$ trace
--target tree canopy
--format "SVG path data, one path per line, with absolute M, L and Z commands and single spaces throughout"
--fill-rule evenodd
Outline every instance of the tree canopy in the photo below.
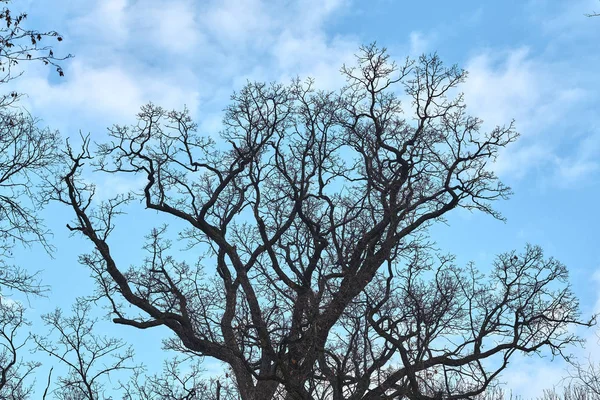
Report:
M 44 358 L 52 363 L 42 396 L 66 400 L 134 399 L 221 400 L 463 399 L 498 400 L 505 397 L 498 379 L 517 355 L 548 354 L 571 362 L 574 385 L 565 388 L 564 399 L 600 397 L 600 365 L 569 359 L 570 347 L 583 343 L 575 328 L 593 326 L 596 317 L 583 318 L 564 265 L 533 244 L 497 255 L 491 265 L 459 264 L 454 256 L 440 251 L 429 235 L 430 229 L 461 209 L 504 220 L 494 202 L 510 198 L 511 190 L 492 171 L 497 155 L 519 138 L 512 122 L 485 130 L 482 120 L 470 114 L 460 90 L 468 74 L 457 66 L 446 66 L 435 53 L 395 63 L 385 49 L 372 44 L 360 48 L 353 64 L 341 66 L 345 84 L 340 90 L 321 91 L 313 79 L 271 83 L 250 82 L 230 97 L 219 136 L 202 133 L 188 110 L 167 110 L 150 102 L 142 107 L 133 126 L 112 125 L 104 142 L 93 143 L 88 134 L 76 147 L 19 106 L 20 93 L 6 89 L 0 95 L 0 399 L 22 400 L 40 397 L 32 382 Z M 49 292 L 37 273 L 13 260 L 15 246 L 37 246 L 50 255 L 55 248 L 39 211 L 50 202 L 62 203 L 73 217 L 66 228 L 89 243 L 89 251 L 78 258 L 95 282 L 95 292 L 76 299 L 69 315 L 59 308 L 40 316 L 46 330 L 33 329 L 26 317 L 27 306 L 8 295 L 43 296 Z M 10 0 L 0 0 L 0 88 L 22 75 L 28 62 L 40 62 L 64 77 L 62 62 L 72 56 L 55 56 L 51 41 L 63 42 L 59 32 L 29 29 L 26 14 L 15 12 Z M 163 346 L 179 355 L 166 360 L 155 374 L 136 362 L 132 348 L 124 339 L 98 333 L 97 306 L 104 305 L 112 322 L 140 332 L 162 326 L 171 334 Z M 119 256 L 114 230 L 139 222 L 124 213 L 135 207 L 153 223 L 133 265 Z M 110 198 L 98 199 L 95 178 L 114 176 L 142 184 Z M 219 361 L 224 369 L 214 374 L 202 369 L 202 360 Z M 555 392 L 545 392 L 547 398 L 557 399 Z
M 199 134 L 187 111 L 167 111 L 150 103 L 143 107 L 134 126 L 115 126 L 109 130 L 111 141 L 92 148 L 88 137 L 79 151 L 69 146 L 70 165 L 61 181 L 52 185 L 53 198 L 71 207 L 75 218 L 67 227 L 89 239 L 94 249 L 80 260 L 93 271 L 99 296 L 109 301 L 115 323 L 142 329 L 165 325 L 175 334 L 168 347 L 187 354 L 217 359 L 229 366 L 241 399 L 299 399 L 464 398 L 485 392 L 515 354 L 548 351 L 562 357 L 565 346 L 580 341 L 568 327 L 590 323 L 580 319 L 578 303 L 569 286 L 565 266 L 533 246 L 499 255 L 486 275 L 472 265 L 457 267 L 452 257 L 434 252 L 426 230 L 458 207 L 503 218 L 493 207 L 494 200 L 508 198 L 510 191 L 489 168 L 498 152 L 518 138 L 512 122 L 483 132 L 481 120 L 468 114 L 459 88 L 467 73 L 455 66 L 446 67 L 436 54 L 398 65 L 390 60 L 386 50 L 371 44 L 360 49 L 355 65 L 341 68 L 347 85 L 339 91 L 319 91 L 312 80 L 280 84 L 250 83 L 233 96 L 225 114 L 220 140 Z M 166 226 L 154 228 L 147 236 L 146 257 L 134 266 L 123 265 L 112 253 L 110 237 L 123 206 L 139 199 L 149 212 L 158 212 L 186 224 L 179 237 L 203 255 L 193 262 L 175 256 Z M 144 176 L 145 186 L 93 206 L 94 186 L 80 177 L 87 163 L 99 173 Z

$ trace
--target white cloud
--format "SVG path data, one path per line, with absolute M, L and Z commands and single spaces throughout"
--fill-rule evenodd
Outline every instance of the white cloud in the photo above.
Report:
M 548 358 L 529 358 L 519 357 L 512 361 L 499 379 L 506 384 L 503 388 L 507 395 L 519 396 L 524 399 L 533 399 L 538 398 L 542 394 L 544 390 L 550 390 L 556 387 L 559 392 L 563 381 L 567 374 L 565 364 L 557 361 L 552 361 Z
M 171 54 L 180 55 L 195 51 L 201 44 L 202 36 L 198 25 L 194 8 L 194 2 L 187 1 L 170 1 L 167 6 L 162 2 L 155 2 L 148 6 L 147 2 L 140 2 L 135 14 L 143 26 L 143 20 L 148 21 L 147 31 L 143 33 L 150 34 L 152 38 L 146 38 L 146 42 L 150 39 L 155 43 L 159 45 L 162 50 Z
M 17 300 L 4 296 L 0 293 L 0 308 L 11 309 L 18 308 L 22 308 L 23 306 L 21 302 Z
M 561 182 L 564 182 L 564 186 L 567 186 L 588 177 L 599 169 L 599 164 L 595 161 L 574 159 L 576 160 L 566 160 L 556 159 L 557 169 L 557 175 L 561 178 Z
M 86 3 L 92 8 L 86 9 L 77 8 L 72 11 L 78 15 L 73 20 L 68 23 L 68 28 L 70 36 L 77 40 L 84 40 L 87 42 L 94 42 L 95 46 L 101 45 L 114 47 L 124 43 L 128 39 L 129 31 L 127 21 L 127 0 L 106 0 L 94 3 Z
M 428 52 L 430 47 L 431 42 L 430 38 L 425 36 L 422 32 L 414 31 L 409 34 L 410 47 L 409 54 L 413 57 L 417 57 L 424 53 Z
M 65 42 L 77 58 L 65 62 L 65 78 L 49 80 L 46 69 L 33 69 L 16 83 L 18 89 L 30 95 L 23 103 L 46 123 L 70 135 L 78 131 L 101 130 L 113 124 L 132 121 L 140 106 L 149 101 L 168 108 L 180 108 L 186 104 L 194 117 L 202 115 L 198 122 L 215 132 L 232 90 L 238 90 L 249 80 L 271 81 L 296 77 L 316 77 L 318 88 L 335 88 L 344 83 L 338 72 L 343 62 L 351 60 L 359 44 L 357 38 L 342 36 L 332 38 L 325 34 L 326 22 L 341 11 L 347 3 L 343 0 L 308 0 L 269 2 L 261 0 L 195 2 L 191 0 L 174 0 L 165 5 L 164 1 L 100 0 L 66 5 Z
M 182 54 L 193 49 L 199 44 L 199 30 L 197 24 L 194 3 L 189 0 L 178 0 L 170 1 L 166 7 L 163 2 L 155 0 L 149 0 L 142 2 L 127 0 L 104 0 L 106 1 L 89 2 L 93 6 L 86 8 L 75 8 L 72 12 L 78 15 L 68 23 L 68 32 L 73 41 L 82 46 L 79 53 L 102 55 L 97 53 L 99 48 L 115 52 L 124 50 L 128 52 L 149 49 L 162 52 L 157 54 L 158 57 L 164 57 L 166 53 Z M 131 47 L 144 46 L 137 49 Z
M 529 173 L 532 168 L 539 168 L 551 160 L 551 155 L 552 149 L 547 148 L 542 145 L 537 144 L 533 144 L 528 146 L 520 146 L 515 149 L 510 147 L 502 151 L 493 167 L 494 171 L 501 176 L 509 175 L 519 179 L 523 178 Z
M 466 67 L 469 73 L 467 81 L 463 87 L 470 112 L 482 118 L 487 125 L 491 126 L 507 124 L 513 118 L 527 121 L 536 108 L 540 106 L 543 101 L 543 96 L 540 90 L 541 82 L 550 80 L 543 77 L 544 71 L 529 58 L 527 48 L 518 48 L 500 56 L 486 52 L 477 55 L 468 61 Z
M 333 89 L 341 87 L 345 82 L 344 78 L 339 72 L 342 64 L 352 62 L 358 46 L 355 41 L 343 38 L 335 38 L 331 41 L 327 41 L 323 34 L 299 36 L 294 35 L 292 31 L 284 31 L 279 37 L 273 51 L 279 68 L 282 72 L 279 79 L 286 80 L 298 76 L 304 78 L 308 76 L 315 78 L 317 87 L 321 89 Z
M 92 127 L 77 125 L 83 122 L 96 121 L 103 123 L 102 128 L 113 124 L 131 120 L 137 113 L 141 105 L 153 100 L 167 108 L 182 108 L 185 103 L 191 108 L 196 109 L 198 105 L 198 92 L 188 86 L 188 82 L 175 75 L 158 76 L 153 74 L 140 75 L 124 66 L 115 63 L 102 68 L 91 67 L 85 58 L 72 61 L 66 70 L 67 78 L 64 82 L 49 82 L 41 76 L 31 77 L 20 82 L 20 89 L 29 95 L 24 101 L 36 115 L 41 115 L 46 123 L 55 128 L 65 129 L 69 134 L 80 129 L 87 130 Z
M 273 27 L 276 20 L 269 17 L 268 10 L 269 6 L 258 0 L 245 0 L 241 1 L 233 0 L 226 0 L 222 2 L 213 3 L 211 7 L 205 11 L 201 12 L 201 18 L 205 24 L 210 33 L 214 34 L 214 38 L 222 42 L 245 43 L 262 39 Z
M 591 13 L 600 11 L 600 3 L 596 0 L 573 0 L 566 2 L 558 2 L 551 0 L 529 0 L 528 5 L 532 22 L 541 28 L 545 34 L 552 35 L 555 42 L 574 40 L 580 40 L 586 38 L 593 40 L 588 44 L 593 45 L 593 41 L 597 34 L 595 27 L 595 21 L 586 18 L 585 15 Z
M 50 107 L 54 104 L 61 104 L 64 108 L 72 107 L 77 109 L 85 114 L 94 113 L 108 114 L 121 116 L 126 115 L 136 109 L 141 99 L 141 87 L 136 83 L 134 78 L 130 76 L 122 69 L 114 65 L 99 69 L 93 68 L 75 59 L 68 69 L 69 78 L 65 83 L 52 84 L 41 78 L 29 79 L 24 82 L 25 89 L 35 106 L 42 108 Z
M 147 183 L 147 179 L 141 174 L 130 176 L 123 174 L 106 174 L 102 175 L 96 174 L 90 182 L 93 182 L 96 186 L 96 191 L 94 197 L 94 201 L 99 203 L 113 198 L 119 195 L 123 195 L 132 192 L 132 191 L 141 192 Z
M 578 120 L 570 117 L 577 113 L 584 100 L 589 101 L 595 95 L 572 78 L 565 66 L 532 56 L 528 48 L 523 47 L 498 54 L 487 51 L 476 55 L 468 61 L 466 68 L 470 73 L 463 88 L 469 113 L 483 119 L 485 130 L 504 125 L 515 119 L 517 129 L 522 135 L 520 140 L 502 152 L 494 168 L 498 174 L 522 178 L 534 170 L 543 171 L 547 181 L 563 185 L 569 185 L 588 177 L 598 168 L 597 162 L 598 148 L 591 150 L 590 146 L 577 146 L 582 134 L 576 130 L 582 127 Z M 596 142 L 599 132 L 591 132 L 588 140 Z

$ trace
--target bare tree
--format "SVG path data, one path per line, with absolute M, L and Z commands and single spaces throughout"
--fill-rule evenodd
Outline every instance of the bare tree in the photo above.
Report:
M 24 308 L 20 303 L 0 297 L 0 398 L 8 400 L 24 400 L 30 398 L 33 387 L 32 382 L 29 382 L 32 372 L 41 364 L 22 360 L 19 351 L 27 344 L 27 339 L 20 339 L 19 334 L 28 324 L 24 317 Z
M 111 141 L 92 152 L 86 137 L 80 153 L 67 146 L 71 164 L 61 184 L 54 184 L 54 197 L 72 208 L 76 219 L 67 227 L 89 239 L 95 251 L 80 258 L 93 271 L 100 295 L 108 299 L 116 323 L 143 329 L 166 325 L 175 335 L 168 346 L 183 353 L 221 360 L 231 368 L 241 399 L 410 399 L 463 398 L 489 390 L 514 353 L 538 353 L 546 350 L 565 357 L 564 348 L 580 340 L 567 329 L 572 324 L 589 324 L 579 319 L 578 304 L 569 287 L 566 268 L 556 260 L 544 258 L 540 248 L 528 246 L 522 254 L 511 252 L 499 256 L 487 278 L 471 266 L 458 268 L 451 257 L 435 254 L 428 243 L 427 228 L 457 207 L 502 217 L 490 203 L 511 193 L 487 167 L 501 149 L 518 138 L 512 123 L 482 133 L 480 120 L 467 115 L 462 95 L 451 96 L 467 74 L 455 66 L 445 67 L 435 54 L 396 66 L 384 51 L 373 45 L 360 49 L 357 66 L 342 68 L 348 84 L 339 92 L 315 91 L 312 81 L 268 85 L 254 82 L 235 95 L 226 111 L 220 142 L 199 135 L 186 110 L 169 112 L 151 104 L 143 107 L 135 126 L 110 128 Z M 112 254 L 109 239 L 122 206 L 140 198 L 147 209 L 187 224 L 179 238 L 206 255 L 195 261 L 190 251 L 174 257 L 166 226 L 154 229 L 147 237 L 146 258 L 128 269 Z M 144 187 L 93 207 L 94 186 L 80 178 L 85 163 L 109 174 L 142 175 L 147 179 Z M 410 99 L 404 107 L 397 94 L 402 89 Z
M 580 362 L 575 359 L 572 363 L 574 369 L 570 376 L 570 380 L 571 384 L 580 387 L 590 395 L 590 398 L 596 398 L 600 399 L 600 363 L 594 360 L 590 357 L 586 362 Z M 598 338 L 598 344 L 600 344 L 600 330 L 598 330 L 596 334 Z
M 0 341 L 2 348 L 0 352 L 0 398 L 24 400 L 31 395 L 32 387 L 27 380 L 39 363 L 23 361 L 20 353 L 28 340 L 17 337 L 28 324 L 24 317 L 24 309 L 22 305 L 5 297 L 8 291 L 17 291 L 30 295 L 42 295 L 47 289 L 40 281 L 37 274 L 10 262 L 13 247 L 17 244 L 29 245 L 38 241 L 48 252 L 52 248 L 47 241 L 47 231 L 39 219 L 34 204 L 34 190 L 37 178 L 46 174 L 51 166 L 57 162 L 59 155 L 57 150 L 58 133 L 38 127 L 38 122 L 26 112 L 17 108 L 15 103 L 20 97 L 20 93 L 4 91 L 0 96 Z M 42 32 L 24 27 L 27 14 L 13 12 L 9 7 L 10 1 L 0 0 L 0 86 L 22 75 L 17 65 L 23 61 L 39 61 L 56 68 L 59 75 L 63 75 L 63 71 L 57 63 L 69 57 L 55 57 L 51 46 L 46 44 L 51 36 L 61 42 L 63 38 L 55 31 Z
M 600 399 L 600 364 L 589 361 L 587 365 L 578 367 L 577 372 L 576 380 L 578 381 L 579 386 L 583 387 L 587 392 L 592 394 Z
M 206 372 L 201 368 L 199 360 L 192 360 L 190 365 L 189 359 L 174 358 L 164 362 L 162 372 L 151 376 L 144 375 L 143 370 L 137 369 L 131 380 L 121 385 L 123 400 L 160 400 L 164 399 L 181 400 L 234 400 L 239 398 L 229 374 L 215 378 L 206 379 Z
M 59 133 L 37 127 L 37 121 L 26 114 L 0 108 L 0 292 L 7 290 L 14 290 L 29 294 L 41 295 L 46 289 L 37 278 L 37 274 L 9 262 L 14 244 L 30 245 L 35 242 L 40 243 L 47 251 L 51 252 L 51 247 L 47 240 L 48 233 L 39 216 L 39 210 L 35 204 L 35 189 L 40 177 L 45 176 L 58 161 L 59 155 L 58 149 Z
M 560 392 L 555 389 L 550 389 L 544 390 L 542 395 L 537 398 L 540 400 L 596 400 L 600 399 L 600 397 L 596 394 L 584 386 L 575 384 L 571 384 L 564 387 Z
M 32 335 L 38 350 L 48 354 L 68 368 L 68 374 L 57 379 L 58 387 L 52 391 L 56 398 L 64 400 L 92 400 L 107 399 L 104 393 L 107 388 L 105 379 L 112 373 L 125 370 L 132 370 L 134 366 L 130 365 L 133 357 L 133 351 L 122 340 L 95 334 L 97 320 L 89 317 L 90 307 L 89 302 L 79 298 L 73 307 L 71 316 L 64 316 L 60 309 L 43 316 L 44 323 L 52 329 L 45 335 L 36 334 Z
M 12 265 L 5 260 L 11 255 L 11 250 L 16 243 L 27 244 L 39 241 L 47 251 L 51 249 L 46 239 L 47 232 L 40 220 L 33 204 L 33 191 L 37 177 L 45 174 L 58 159 L 58 133 L 38 127 L 38 121 L 23 110 L 17 109 L 15 103 L 21 95 L 16 92 L 0 94 L 0 288 L 16 290 L 30 294 L 40 294 L 44 289 L 35 275 L 18 266 Z M 9 6 L 11 2 L 7 0 L 0 0 L 2 7 L 0 11 L 0 86 L 22 75 L 22 70 L 14 70 L 18 64 L 24 61 L 38 61 L 56 68 L 62 77 L 63 71 L 58 62 L 69 57 L 56 57 L 51 46 L 47 43 L 50 37 L 62 42 L 62 37 L 55 31 L 42 32 L 23 27 L 27 17 L 26 13 L 14 13 Z
M 40 31 L 23 27 L 28 15 L 23 12 L 15 13 L 10 7 L 12 0 L 0 0 L 0 84 L 6 83 L 22 75 L 22 70 L 14 71 L 22 61 L 38 61 L 55 68 L 60 77 L 65 75 L 59 62 L 73 56 L 56 57 L 54 53 L 53 47 L 47 43 L 52 38 L 60 42 L 64 39 L 57 31 Z M 0 108 L 13 104 L 20 95 L 15 92 L 0 95 Z

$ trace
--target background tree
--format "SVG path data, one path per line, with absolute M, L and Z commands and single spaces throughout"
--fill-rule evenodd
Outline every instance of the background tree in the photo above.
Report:
M 23 400 L 29 398 L 33 391 L 33 386 L 29 379 L 34 371 L 40 364 L 33 362 L 24 361 L 19 352 L 27 343 L 27 335 L 24 340 L 22 330 L 29 325 L 24 317 L 24 308 L 20 303 L 0 298 L 0 398 L 8 400 Z
M 573 370 L 570 377 L 570 383 L 580 388 L 592 397 L 600 399 L 600 363 L 595 362 L 591 357 L 585 362 L 579 362 L 576 360 L 573 361 L 574 372 Z M 596 335 L 600 344 L 600 331 L 598 331 Z
M 55 68 L 62 77 L 63 71 L 57 63 L 71 56 L 56 57 L 49 43 L 50 37 L 62 42 L 62 37 L 55 31 L 44 32 L 25 27 L 26 13 L 14 13 L 9 0 L 0 0 L 0 88 L 5 88 L 0 93 L 0 328 L 2 349 L 0 353 L 0 399 L 26 399 L 31 393 L 31 387 L 26 380 L 38 363 L 24 362 L 18 353 L 27 341 L 16 336 L 28 325 L 23 315 L 24 309 L 22 305 L 5 297 L 11 291 L 18 291 L 30 295 L 41 295 L 47 289 L 39 280 L 37 274 L 10 262 L 13 247 L 17 244 L 29 245 L 35 242 L 40 243 L 48 252 L 52 248 L 47 241 L 47 230 L 43 225 L 34 206 L 34 190 L 37 177 L 44 176 L 58 159 L 58 133 L 38 127 L 38 121 L 23 110 L 18 108 L 16 102 L 22 94 L 6 90 L 4 85 L 22 74 L 19 64 L 25 61 L 38 61 Z
M 575 384 L 583 391 L 587 393 L 590 398 L 600 398 L 600 364 L 590 361 L 586 364 L 578 365 L 574 376 L 573 376 Z
M 40 242 L 48 251 L 50 247 L 46 239 L 46 231 L 32 206 L 33 190 L 35 186 L 32 181 L 35 177 L 45 173 L 58 159 L 58 133 L 38 127 L 38 121 L 24 111 L 17 108 L 15 103 L 21 95 L 12 91 L 8 93 L 0 93 L 0 287 L 8 288 L 25 292 L 39 294 L 42 289 L 34 275 L 30 275 L 20 267 L 7 264 L 6 257 L 10 255 L 10 250 L 16 243 L 25 244 Z M 9 6 L 11 2 L 7 0 L 0 0 L 1 7 L 0 14 L 0 85 L 17 78 L 24 72 L 16 68 L 22 61 L 38 61 L 56 68 L 62 77 L 63 71 L 57 63 L 69 57 L 55 57 L 51 46 L 47 42 L 52 38 L 62 42 L 62 38 L 57 32 L 51 31 L 43 32 L 23 27 L 27 17 L 26 13 L 14 13 Z
M 502 218 L 490 203 L 511 193 L 488 168 L 500 150 L 518 138 L 512 123 L 482 133 L 480 120 L 467 114 L 462 95 L 454 93 L 467 74 L 455 66 L 445 67 L 435 54 L 396 66 L 384 51 L 373 45 L 361 48 L 355 67 L 341 68 L 348 84 L 339 92 L 316 91 L 311 80 L 286 85 L 253 83 L 232 96 L 232 103 L 226 110 L 220 143 L 199 135 L 187 112 L 166 111 L 151 104 L 143 107 L 135 126 L 115 126 L 109 131 L 113 140 L 92 151 L 86 137 L 80 153 L 68 146 L 67 154 L 71 162 L 62 182 L 53 186 L 54 197 L 73 208 L 75 221 L 67 226 L 90 240 L 95 251 L 80 258 L 93 271 L 100 295 L 108 300 L 116 323 L 144 329 L 163 325 L 175 334 L 168 347 L 187 354 L 218 359 L 231 368 L 241 399 L 300 399 L 465 398 L 488 390 L 514 354 L 548 352 L 565 357 L 564 347 L 580 341 L 568 328 L 572 324 L 588 324 L 579 318 L 578 304 L 568 285 L 566 268 L 556 260 L 544 258 L 540 248 L 528 246 L 521 255 L 514 252 L 499 255 L 487 277 L 471 265 L 460 269 L 449 256 L 436 254 L 427 239 L 427 228 L 458 207 Z M 136 266 L 124 267 L 111 250 L 109 238 L 123 205 L 139 198 L 148 210 L 185 223 L 188 228 L 179 233 L 192 249 L 198 245 L 207 256 L 190 260 L 190 252 L 173 257 L 166 227 L 156 228 L 147 236 L 146 257 Z M 109 174 L 142 174 L 147 180 L 144 187 L 93 207 L 94 186 L 80 179 L 84 163 Z M 409 99 L 404 106 L 398 96 L 401 89 Z
M 12 0 L 0 0 L 0 84 L 6 83 L 20 76 L 23 72 L 17 66 L 24 61 L 38 61 L 55 68 L 59 75 L 63 77 L 64 73 L 59 62 L 72 56 L 55 57 L 53 47 L 47 43 L 52 37 L 60 42 L 64 38 L 56 31 L 40 31 L 23 27 L 28 15 L 24 12 L 15 13 L 11 7 Z M 0 94 L 0 109 L 14 103 L 21 94 L 14 92 Z
M 131 370 L 134 366 L 130 364 L 133 357 L 133 350 L 119 339 L 95 335 L 97 320 L 89 316 L 90 310 L 90 303 L 79 298 L 73 307 L 71 316 L 65 317 L 60 309 L 41 317 L 50 328 L 50 332 L 44 335 L 36 334 L 32 336 L 38 350 L 53 357 L 68 368 L 68 375 L 57 378 L 58 387 L 53 390 L 55 398 L 65 400 L 91 400 L 108 399 L 103 393 L 108 389 L 106 380 L 111 373 L 123 370 Z
M 191 364 L 177 357 L 164 362 L 162 372 L 150 376 L 144 375 L 141 369 L 136 370 L 132 378 L 121 386 L 123 400 L 159 400 L 163 399 L 182 400 L 234 400 L 240 398 L 228 374 L 220 377 L 206 379 L 206 372 L 201 368 L 199 360 L 191 360 Z
M 9 262 L 14 244 L 30 245 L 35 242 L 40 243 L 48 252 L 52 248 L 46 239 L 48 232 L 41 222 L 38 212 L 34 208 L 36 180 L 49 173 L 51 168 L 56 165 L 59 157 L 58 147 L 59 133 L 37 127 L 37 121 L 24 112 L 12 110 L 0 107 L 0 292 L 7 290 L 15 290 L 28 294 L 41 294 L 45 289 L 37 277 L 37 275 Z

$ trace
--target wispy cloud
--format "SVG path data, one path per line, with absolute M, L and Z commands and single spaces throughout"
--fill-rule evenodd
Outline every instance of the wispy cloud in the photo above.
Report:
M 515 118 L 518 130 L 522 135 L 521 140 L 515 145 L 503 152 L 494 168 L 499 174 L 522 178 L 534 170 L 545 169 L 546 180 L 569 185 L 597 170 L 598 148 L 577 145 L 582 138 L 595 143 L 600 135 L 598 130 L 591 131 L 588 124 L 594 121 L 582 121 L 571 116 L 579 115 L 584 104 L 598 102 L 598 95 L 568 73 L 571 66 L 547 60 L 542 56 L 534 56 L 528 48 L 521 48 L 500 52 L 485 51 L 472 57 L 466 67 L 470 74 L 464 88 L 469 112 L 484 119 L 487 129 L 497 125 L 503 125 Z
M 19 88 L 30 95 L 25 104 L 48 124 L 68 132 L 102 128 L 113 123 L 131 120 L 142 104 L 152 101 L 168 108 L 181 108 L 185 103 L 195 116 L 202 115 L 200 123 L 201 128 L 216 129 L 220 114 L 232 91 L 241 87 L 247 81 L 289 79 L 298 75 L 315 77 L 323 89 L 340 86 L 339 69 L 342 63 L 351 59 L 359 44 L 357 38 L 341 36 L 331 37 L 325 33 L 326 23 L 348 4 L 342 0 L 317 1 L 313 0 L 270 2 L 259 0 L 194 2 L 190 0 L 174 0 L 166 5 L 161 1 L 102 0 L 79 4 L 65 4 L 64 13 L 71 17 L 65 27 L 65 46 L 77 57 L 65 65 L 65 78 L 60 81 L 48 79 L 47 70 L 34 69 L 18 82 Z

